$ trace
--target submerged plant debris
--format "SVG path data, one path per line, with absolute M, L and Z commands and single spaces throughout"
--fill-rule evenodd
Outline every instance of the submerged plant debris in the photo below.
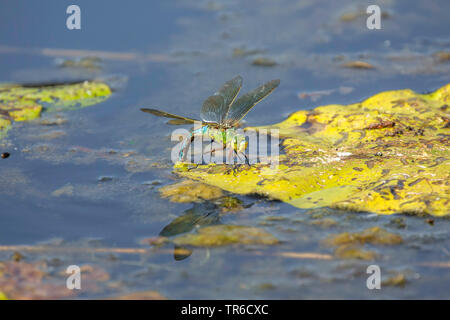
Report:
M 161 196 L 165 198 L 169 198 L 173 202 L 179 202 L 184 203 L 197 202 L 205 200 L 209 200 L 216 199 L 222 196 L 223 192 L 220 188 L 213 187 L 206 184 L 194 181 L 186 180 L 185 181 L 162 187 L 160 190 Z
M 376 252 L 362 248 L 365 244 L 376 245 L 398 245 L 403 243 L 403 238 L 396 234 L 387 231 L 382 228 L 377 226 L 368 228 L 360 232 L 353 232 L 355 233 L 346 232 L 329 236 L 324 241 L 325 246 L 335 247 L 334 255 L 340 259 L 351 259 L 370 260 L 374 260 L 379 256 Z
M 405 274 L 401 273 L 397 273 L 399 274 L 394 275 L 383 281 L 382 282 L 382 286 L 391 286 L 404 287 L 407 283 L 408 282 L 406 277 Z
M 256 66 L 271 67 L 277 65 L 277 63 L 276 61 L 269 58 L 261 57 L 257 58 L 252 61 L 252 64 Z
M 45 277 L 48 275 L 46 271 L 46 265 L 42 263 L 30 263 L 10 261 L 0 262 L 0 300 L 5 299 L 46 299 L 65 298 L 74 296 L 75 292 L 66 288 L 63 282 L 57 283 L 45 281 Z
M 102 68 L 101 64 L 102 62 L 101 58 L 94 56 L 86 56 L 88 57 L 83 57 L 76 59 L 67 59 L 60 61 L 58 61 L 58 65 L 62 68 L 80 68 L 85 69 L 89 71 L 97 71 L 101 69 Z
M 356 60 L 358 61 L 351 61 L 344 64 L 343 63 L 343 67 L 347 68 L 362 69 L 374 69 L 375 67 L 371 64 L 367 62 Z
M 340 259 L 349 259 L 370 260 L 374 260 L 377 258 L 377 254 L 373 251 L 364 249 L 354 245 L 342 245 L 338 247 L 337 247 L 334 253 L 335 256 Z
M 275 167 L 262 163 L 244 166 L 238 170 L 218 170 L 222 165 L 202 165 L 187 169 L 190 164 L 178 163 L 174 166 L 179 174 L 238 194 L 259 194 L 289 203 L 300 208 L 312 208 L 328 206 L 333 208 L 356 211 L 371 211 L 379 214 L 410 213 L 443 216 L 450 213 L 450 177 L 449 118 L 450 84 L 430 94 L 419 94 L 409 90 L 388 91 L 380 93 L 362 102 L 348 105 L 330 105 L 318 107 L 310 111 L 302 110 L 294 113 L 284 121 L 275 125 L 246 129 L 250 130 L 267 129 L 279 129 L 282 151 L 279 157 L 279 166 Z
M 57 111 L 61 111 L 90 106 L 106 100 L 111 94 L 111 89 L 104 83 L 93 81 L 85 81 L 80 83 L 57 85 L 31 86 L 25 86 L 9 84 L 7 85 L 0 85 L 0 138 L 5 134 L 10 127 L 13 121 L 26 121 L 38 118 L 43 110 L 48 112 Z
M 134 292 L 129 294 L 118 296 L 107 298 L 110 300 L 164 300 L 168 299 L 159 293 L 160 292 L 154 291 L 143 291 L 141 292 Z
M 279 243 L 279 240 L 263 229 L 254 227 L 239 226 L 233 225 L 217 225 L 213 226 L 209 226 L 201 228 L 194 234 L 191 233 L 182 235 L 174 239 L 174 244 L 182 246 L 186 245 L 211 247 L 238 244 L 250 244 L 273 245 Z
M 368 243 L 376 245 L 392 245 L 401 244 L 403 241 L 402 237 L 393 233 L 391 233 L 379 227 L 373 227 L 365 230 L 361 232 L 353 233 L 346 232 L 339 234 L 331 236 L 325 241 L 326 244 L 332 246 L 344 245 L 353 244 L 363 244 Z

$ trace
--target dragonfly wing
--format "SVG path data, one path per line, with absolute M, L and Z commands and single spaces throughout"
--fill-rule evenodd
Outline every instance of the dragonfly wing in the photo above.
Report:
M 280 80 L 278 79 L 266 83 L 259 87 L 247 93 L 236 100 L 231 106 L 228 111 L 225 121 L 224 121 L 227 126 L 232 126 L 238 123 L 254 106 L 268 95 L 280 84 Z
M 141 108 L 141 111 L 155 115 L 160 117 L 164 117 L 174 119 L 176 120 L 171 120 L 167 123 L 172 124 L 191 124 L 200 120 L 197 120 L 185 117 L 172 114 L 162 111 L 155 109 Z
M 218 124 L 222 122 L 224 117 L 224 106 L 224 100 L 222 96 L 218 95 L 214 95 L 209 97 L 204 101 L 201 112 L 201 118 L 204 122 L 209 123 L 213 123 Z
M 194 122 L 190 121 L 193 119 L 185 120 L 187 119 L 172 119 L 168 121 L 167 124 L 174 125 L 180 125 L 191 124 Z
M 236 76 L 236 77 L 228 81 L 212 96 L 206 99 L 203 105 L 201 113 L 201 117 L 203 121 L 213 123 L 221 124 L 225 119 L 230 106 L 234 101 L 242 86 L 242 76 Z
M 232 79 L 226 82 L 219 91 L 214 94 L 223 96 L 224 100 L 225 107 L 227 108 L 227 111 L 234 101 L 238 94 L 242 86 L 242 81 L 243 81 L 241 76 L 237 76 Z

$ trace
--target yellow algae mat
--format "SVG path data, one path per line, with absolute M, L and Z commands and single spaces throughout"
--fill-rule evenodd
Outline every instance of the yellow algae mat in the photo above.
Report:
M 105 100 L 111 95 L 111 89 L 105 84 L 100 82 L 90 81 L 77 83 L 60 85 L 24 87 L 20 85 L 10 84 L 0 84 L 0 138 L 4 136 L 10 127 L 13 121 L 22 121 L 31 120 L 39 117 L 43 109 L 47 111 L 59 111 L 80 108 L 96 104 Z
M 250 166 L 241 165 L 238 170 L 229 170 L 226 165 L 197 165 L 177 163 L 174 169 L 182 176 L 203 182 L 237 194 L 259 194 L 283 201 L 300 208 L 328 207 L 357 211 L 368 211 L 380 214 L 407 213 L 426 213 L 438 216 L 449 215 L 450 165 L 449 139 L 450 83 L 433 93 L 421 94 L 408 90 L 382 92 L 362 102 L 348 105 L 330 105 L 318 107 L 313 110 L 295 112 L 283 122 L 269 126 L 250 128 L 245 130 L 279 129 L 281 144 L 278 167 L 271 168 L 268 164 L 257 163 Z

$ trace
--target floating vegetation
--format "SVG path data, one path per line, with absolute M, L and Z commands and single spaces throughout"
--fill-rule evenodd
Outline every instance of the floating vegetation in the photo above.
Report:
M 63 68 L 78 68 L 85 69 L 89 71 L 97 71 L 101 69 L 102 68 L 101 64 L 102 60 L 98 57 L 93 56 L 89 56 L 87 57 L 83 57 L 75 59 L 67 59 L 60 61 L 58 61 L 58 65 Z
M 323 228 L 329 228 L 337 225 L 338 224 L 336 220 L 331 218 L 325 218 L 321 219 L 314 220 L 310 223 L 313 225 L 319 226 Z
M 67 123 L 67 119 L 58 114 L 54 115 L 56 116 L 46 118 L 44 119 L 40 119 L 38 123 L 43 126 L 59 126 L 64 124 Z
M 109 297 L 108 300 L 166 300 L 167 298 L 161 295 L 159 292 L 155 291 L 142 291 L 140 292 L 136 292 L 119 296 L 113 297 Z
M 70 110 L 90 106 L 106 100 L 111 94 L 110 88 L 104 83 L 92 81 L 86 81 L 81 83 L 58 85 L 32 86 L 6 85 L 0 86 L 0 138 L 5 134 L 11 125 L 12 121 L 26 121 L 38 118 L 43 110 L 48 112 Z
M 196 202 L 207 200 L 217 199 L 223 195 L 222 189 L 216 187 L 190 180 L 185 180 L 185 181 L 162 187 L 160 190 L 161 196 L 165 198 L 169 198 L 173 202 L 179 202 L 183 203 Z
M 340 259 L 351 259 L 370 260 L 374 260 L 377 256 L 375 252 L 369 250 L 365 250 L 357 246 L 351 245 L 342 245 L 335 249 L 334 256 Z
M 383 281 L 382 281 L 381 285 L 384 286 L 391 286 L 404 287 L 407 283 L 407 279 L 404 273 L 399 273 L 397 275 L 391 276 L 387 279 Z
M 258 194 L 286 202 L 300 208 L 312 208 L 327 207 L 355 211 L 369 211 L 381 214 L 407 213 L 443 216 L 450 213 L 450 156 L 447 107 L 450 100 L 450 84 L 430 94 L 418 94 L 410 90 L 403 90 L 383 92 L 362 102 L 349 105 L 332 105 L 322 106 L 310 111 L 302 110 L 294 113 L 283 122 L 269 126 L 249 128 L 245 130 L 278 129 L 284 154 L 279 154 L 279 166 L 272 167 L 265 162 L 242 167 L 237 173 L 226 169 L 226 165 L 200 165 L 186 170 L 188 164 L 176 163 L 175 168 L 180 175 L 212 185 L 237 194 Z
M 65 196 L 72 196 L 74 192 L 74 188 L 72 185 L 68 184 L 52 192 L 52 196 L 56 197 Z
M 348 11 L 342 14 L 339 18 L 340 21 L 348 23 L 349 22 L 353 22 L 357 20 L 367 18 L 367 13 L 365 9 L 358 9 L 354 10 Z M 381 18 L 383 19 L 387 19 L 391 17 L 390 13 L 386 11 L 382 11 L 381 14 Z
M 242 201 L 234 197 L 226 196 L 221 198 L 218 201 L 219 207 L 223 208 L 222 209 L 222 212 L 235 212 L 239 211 L 243 209 Z
M 375 67 L 371 64 L 367 62 L 357 60 L 355 61 L 351 61 L 343 64 L 342 66 L 346 68 L 361 69 L 374 69 Z
M 262 57 L 261 57 L 254 59 L 252 62 L 252 64 L 256 66 L 271 67 L 277 65 L 277 63 L 275 60 L 268 58 Z
M 0 300 L 5 299 L 48 299 L 65 298 L 74 296 L 76 292 L 72 290 L 67 290 L 64 280 L 57 283 L 45 281 L 47 274 L 45 264 L 37 263 L 32 264 L 32 263 L 10 261 L 0 262 Z
M 238 48 L 234 48 L 233 51 L 233 57 L 239 57 L 246 56 L 263 53 L 263 50 L 257 49 L 247 49 L 244 47 L 240 47 Z
M 198 229 L 197 233 L 184 234 L 174 239 L 174 243 L 181 246 L 185 245 L 198 246 L 211 247 L 238 244 L 250 244 L 273 245 L 279 243 L 278 239 L 271 234 L 261 228 L 241 226 L 231 225 L 217 225 L 213 226 L 209 226 Z
M 395 245 L 403 243 L 403 240 L 401 236 L 391 233 L 379 227 L 372 227 L 359 232 L 352 233 L 346 232 L 330 236 L 324 240 L 324 244 L 332 247 L 336 247 L 334 254 L 338 259 L 349 259 L 372 260 L 377 258 L 376 252 L 370 250 L 366 250 L 362 247 L 366 244 L 377 245 Z
M 439 51 L 434 54 L 434 56 L 439 62 L 443 62 L 450 61 L 450 51 Z
M 365 230 L 361 232 L 353 233 L 345 232 L 337 235 L 333 235 L 326 239 L 325 243 L 330 246 L 334 246 L 354 244 L 361 245 L 367 243 L 375 245 L 395 245 L 403 243 L 403 240 L 401 236 L 389 232 L 379 227 L 372 227 Z

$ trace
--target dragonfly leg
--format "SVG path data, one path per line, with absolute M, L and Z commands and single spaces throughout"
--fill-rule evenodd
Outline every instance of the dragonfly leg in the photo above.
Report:
M 234 174 L 237 174 L 235 173 L 239 172 L 239 167 L 240 169 L 241 164 L 234 164 L 233 169 Z M 241 154 L 244 156 L 245 160 L 245 164 L 250 167 L 249 161 L 247 155 L 244 153 Z M 241 157 L 239 155 L 239 151 L 238 153 L 235 149 L 234 152 L 240 161 L 241 159 Z
M 240 153 L 244 156 L 245 162 L 246 165 L 250 165 L 249 162 L 249 160 L 246 154 L 242 152 Z M 239 155 L 239 151 L 238 153 L 235 149 L 234 151 L 239 160 L 241 160 L 241 157 Z
M 211 149 L 204 152 L 202 153 L 205 154 L 210 153 L 211 155 L 216 151 L 222 150 L 219 148 L 213 148 L 215 149 L 209 148 Z
M 211 153 L 212 156 L 212 153 L 220 149 L 214 148 L 213 150 L 213 144 L 215 141 L 216 140 L 212 139 L 210 141 L 210 148 L 208 152 L 208 150 L 203 152 L 203 154 L 205 154 L 209 152 Z
M 246 154 L 244 153 L 243 153 L 245 160 L 245 164 L 249 166 L 250 166 L 249 160 Z
M 187 136 L 183 142 L 182 148 L 180 151 L 179 155 L 179 159 L 181 162 L 185 162 L 187 157 L 187 152 L 189 148 L 195 137 L 193 133 L 191 131 L 191 133 L 188 137 Z
M 211 159 L 212 155 L 214 152 L 220 150 L 216 148 L 213 149 L 213 145 L 215 141 L 214 139 L 211 139 L 210 144 L 211 148 L 210 146 L 210 157 Z
M 205 151 L 203 154 L 205 154 L 209 152 L 210 154 L 210 159 L 211 161 L 212 154 L 217 151 L 223 151 L 226 147 L 226 145 L 223 145 L 221 149 L 220 147 L 218 148 L 214 148 L 213 150 L 212 145 L 210 149 L 210 150 Z

